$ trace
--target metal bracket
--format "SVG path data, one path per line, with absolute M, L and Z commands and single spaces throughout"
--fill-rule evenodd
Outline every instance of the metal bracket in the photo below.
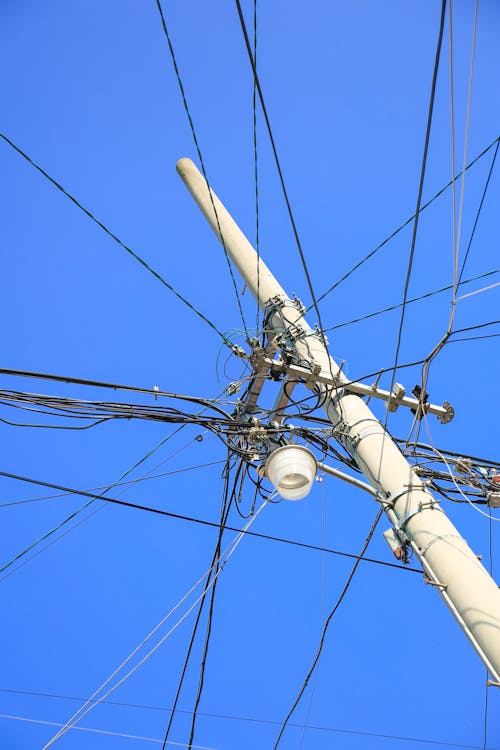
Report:
M 444 591 L 447 589 L 447 584 L 439 583 L 441 582 L 431 580 L 431 579 L 424 575 L 424 583 L 430 585 L 431 585 Z

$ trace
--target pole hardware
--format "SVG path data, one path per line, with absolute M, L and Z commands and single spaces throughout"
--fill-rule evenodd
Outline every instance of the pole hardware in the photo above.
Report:
M 441 582 L 431 580 L 431 579 L 424 575 L 424 583 L 430 585 L 431 585 L 441 590 L 446 591 L 448 587 L 447 584 L 439 583 Z
M 311 378 L 311 360 L 321 363 L 321 369 L 315 376 L 315 390 L 321 398 L 321 403 L 334 427 L 341 424 L 351 457 L 360 466 L 368 481 L 383 496 L 390 497 L 399 492 L 398 498 L 385 508 L 392 525 L 399 516 L 414 509 L 426 488 L 382 423 L 373 414 L 363 399 L 352 396 L 377 398 L 387 402 L 393 393 L 358 383 L 353 383 L 342 373 L 335 379 L 330 375 L 339 369 L 338 363 L 330 356 L 323 343 L 292 303 L 285 308 L 269 310 L 264 319 L 268 338 L 285 334 L 285 339 L 291 325 L 300 323 L 305 332 L 304 337 L 294 339 L 285 352 L 283 370 L 290 377 L 304 381 Z M 409 520 L 410 545 L 425 572 L 478 654 L 494 681 L 500 685 L 500 592 L 497 585 L 464 539 L 444 512 L 436 513 L 426 507 Z M 177 165 L 177 170 L 217 237 L 224 245 L 225 249 L 260 307 L 265 310 L 268 300 L 276 297 L 288 299 L 286 292 L 243 233 L 191 160 L 182 158 Z M 445 423 L 451 419 L 454 411 L 446 401 L 443 406 L 425 405 L 425 413 L 433 413 Z M 418 398 L 402 397 L 400 405 L 414 409 L 417 419 L 422 412 L 422 393 Z M 422 634 L 428 632 L 429 625 L 420 613 L 414 612 L 421 622 Z M 356 446 L 352 442 L 353 434 L 360 435 Z M 407 483 L 413 486 L 401 493 L 400 489 Z M 372 433 L 369 440 L 363 440 L 365 431 Z

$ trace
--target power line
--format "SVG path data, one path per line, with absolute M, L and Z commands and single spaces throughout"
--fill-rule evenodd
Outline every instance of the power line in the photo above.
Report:
M 298 704 L 319 661 L 322 651 L 329 626 L 335 614 L 347 593 L 353 578 L 368 546 L 372 538 L 383 512 L 382 505 L 378 510 L 374 520 L 366 538 L 360 553 L 355 562 L 344 586 L 335 604 L 331 610 L 324 624 L 322 633 L 318 647 L 310 668 L 302 685 L 285 719 L 282 724 L 276 741 L 273 750 L 277 749 L 286 727 Z
M 172 512 L 161 509 L 99 495 L 83 490 L 79 490 L 56 484 L 30 478 L 8 472 L 0 471 L 0 476 L 58 490 L 63 492 L 101 500 L 106 502 L 188 522 L 219 529 L 221 524 L 215 522 Z M 358 555 L 282 537 L 247 530 L 242 532 L 246 535 L 266 540 L 290 545 L 306 549 L 323 552 L 356 560 L 360 559 Z M 422 574 L 421 570 L 372 558 L 363 557 L 361 561 Z M 241 533 L 243 529 L 226 525 L 225 530 Z
M 467 283 L 461 281 L 469 255 L 470 250 L 484 202 L 495 164 L 500 144 L 500 140 L 497 140 L 495 149 L 481 198 L 474 222 L 469 241 L 462 265 L 458 279 L 457 289 L 462 283 Z
M 156 0 L 156 4 L 160 15 L 163 32 L 166 38 L 176 77 L 181 94 L 184 107 L 188 120 L 190 128 L 202 171 L 209 193 L 211 203 L 215 216 L 219 235 L 224 252 L 239 310 L 240 315 L 247 339 L 249 338 L 240 298 L 238 292 L 232 266 L 230 260 L 222 233 L 216 208 L 208 180 L 205 164 L 203 159 L 186 96 L 184 86 L 180 74 L 170 35 L 167 28 L 165 16 L 161 5 L 160 0 Z
M 484 746 L 473 745 L 408 736 L 395 735 L 359 730 L 308 724 L 307 729 L 345 734 L 380 738 L 385 739 L 396 739 L 401 741 L 414 742 L 457 748 L 464 750 L 485 750 Z M 269 725 L 280 725 L 282 721 L 245 716 L 200 711 L 199 715 L 203 717 Z M 10 689 L 0 687 L 0 692 L 31 696 L 83 702 L 89 699 L 80 697 L 49 693 Z M 172 711 L 162 706 L 157 706 L 108 700 L 102 700 L 102 704 L 164 712 Z M 290 722 L 287 726 L 297 728 L 304 728 L 303 724 Z M 192 711 L 177 709 L 178 713 L 191 715 Z M 85 729 L 82 727 L 75 727 L 75 729 Z
M 155 479 L 195 470 L 225 463 L 224 459 L 213 461 L 186 467 L 166 472 L 160 473 L 122 482 L 117 482 L 112 486 L 115 488 L 125 486 L 136 485 L 149 480 Z M 74 494 L 73 492 L 63 492 L 55 494 L 4 503 L 0 503 L 0 508 L 16 506 L 25 504 L 64 497 Z M 85 491 L 92 492 L 98 490 L 106 490 L 108 486 L 100 486 L 89 488 Z
M 401 313 L 397 337 L 396 349 L 394 361 L 394 369 L 391 378 L 390 392 L 392 392 L 395 380 L 401 342 L 406 308 L 409 284 L 412 270 L 416 241 L 421 202 L 426 169 L 428 149 L 432 122 L 436 86 L 441 50 L 444 27 L 446 4 L 446 0 L 442 0 L 439 31 L 434 63 L 425 137 L 418 191 L 414 222 L 406 276 L 405 280 Z
M 325 333 L 375 317 L 402 307 L 402 303 L 398 303 L 353 319 L 330 327 L 325 329 Z M 453 289 L 453 283 L 440 288 L 406 300 L 406 305 L 429 298 L 436 295 Z M 482 279 L 500 273 L 500 269 L 496 269 L 462 281 L 457 286 L 468 284 L 474 281 Z
M 163 741 L 159 739 L 106 730 L 88 727 L 75 726 L 71 729 L 103 735 L 144 741 L 156 743 L 160 743 Z M 4 714 L 0 714 L 0 719 L 5 719 L 61 728 L 65 726 L 60 723 L 37 719 Z M 190 750 L 216 750 L 216 748 L 196 745 L 188 745 L 179 742 L 171 741 L 169 745 L 180 747 L 189 747 Z
M 41 174 L 48 180 L 61 192 L 75 204 L 78 208 L 110 237 L 123 249 L 177 297 L 178 299 L 215 331 L 226 345 L 233 350 L 233 345 L 219 329 L 199 310 L 180 293 L 157 271 L 153 268 L 140 256 L 126 244 L 78 200 L 71 194 L 58 182 L 52 177 L 27 154 L 4 134 L 0 132 L 0 137 Z
M 88 497 L 91 499 L 67 516 L 58 524 L 40 537 L 6 563 L 0 569 L 0 574 L 9 568 L 16 562 L 25 556 L 37 546 L 45 541 L 79 515 L 97 500 L 104 500 L 104 494 L 114 488 L 114 482 L 99 494 L 89 493 L 73 493 Z M 181 429 L 182 426 L 164 438 L 122 474 L 117 481 L 121 481 L 123 479 L 145 461 Z M 65 488 L 47 483 L 35 482 L 31 482 L 42 486 L 51 487 L 59 490 L 72 492 L 69 488 Z M 16 478 L 16 475 L 10 475 L 10 478 Z M 125 502 L 119 500 L 114 499 L 115 502 Z M 9 476 L 5 473 L 0 473 L 0 475 Z
M 322 322 L 314 290 L 302 247 L 287 191 L 281 166 L 262 90 L 244 18 L 241 7 L 240 0 L 235 0 L 236 6 L 250 64 L 253 72 L 254 80 L 265 121 L 276 166 L 290 222 L 309 290 L 313 306 L 317 316 L 319 327 L 319 332 L 326 350 L 326 342 L 324 338 Z
M 182 688 L 187 671 L 198 628 L 206 599 L 205 595 L 207 591 L 207 586 L 199 605 L 181 672 L 163 741 L 162 750 L 165 748 L 175 715 Z M 213 570 L 220 552 L 223 531 L 226 524 L 230 509 L 231 502 L 228 505 L 228 486 L 230 466 L 230 454 L 228 450 L 228 455 L 225 462 L 223 497 L 221 505 L 220 524 L 217 540 L 214 552 L 212 557 L 210 570 Z M 213 593 L 215 589 L 215 583 L 212 589 L 211 600 L 213 603 Z
M 358 262 L 339 279 L 317 298 L 317 302 L 321 301 L 377 253 L 413 221 L 415 220 L 417 215 L 413 214 L 364 257 Z M 419 209 L 420 214 L 427 208 L 461 177 L 464 172 L 461 171 L 426 202 Z M 465 166 L 465 171 L 467 171 L 492 149 L 496 144 L 497 148 L 500 142 L 500 136 L 498 136 L 470 162 Z M 311 308 L 306 309 L 306 314 Z

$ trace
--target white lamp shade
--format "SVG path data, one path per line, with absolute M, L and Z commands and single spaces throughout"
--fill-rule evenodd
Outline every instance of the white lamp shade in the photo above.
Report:
M 295 445 L 286 445 L 277 449 L 268 457 L 265 467 L 266 474 L 273 485 L 283 498 L 290 500 L 299 500 L 309 494 L 317 471 L 317 463 L 313 454 L 306 448 Z

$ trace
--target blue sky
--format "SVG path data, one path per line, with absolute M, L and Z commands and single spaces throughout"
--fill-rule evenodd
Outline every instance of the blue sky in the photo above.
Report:
M 177 158 L 197 156 L 155 1 L 4 1 L 0 8 L 1 130 L 218 327 L 243 346 L 242 323 L 223 252 L 175 172 Z M 404 222 L 415 209 L 441 3 L 435 2 L 273 2 L 258 3 L 257 66 L 290 198 L 315 293 L 319 295 Z M 1 140 L 3 285 L 0 303 L 4 326 L 2 367 L 138 386 L 211 399 L 244 374 L 242 362 L 228 356 L 217 335 L 7 144 Z M 0 719 L 0 748 L 42 748 L 58 727 L 35 722 L 64 723 L 209 568 L 217 530 L 128 508 L 93 506 L 65 527 L 68 533 L 0 574 L 2 654 L 0 714 L 34 720 Z M 484 747 L 485 670 L 435 592 L 411 572 L 362 562 L 327 635 L 318 670 L 295 715 L 285 736 L 282 749 L 343 747 L 349 750 L 461 746 Z M 353 562 L 346 558 L 246 536 L 220 575 L 194 745 L 221 750 L 271 747 L 315 653 L 325 617 L 343 587 Z M 118 419 L 81 432 L 2 425 L 2 471 L 81 489 L 109 486 L 155 448 L 130 479 L 212 464 L 128 486 L 123 500 L 215 522 L 219 516 L 225 446 L 191 425 L 169 438 L 176 425 Z M 165 15 L 209 180 L 252 242 L 255 238 L 252 76 L 234 3 L 164 2 Z M 70 730 L 54 746 L 72 749 L 147 746 L 163 738 L 193 624 L 191 614 L 143 666 L 80 723 L 115 735 Z M 451 401 L 457 414 L 451 425 L 429 422 L 436 446 L 496 460 L 497 339 L 448 344 L 432 365 L 429 387 L 432 402 Z M 358 554 L 377 510 L 370 497 L 330 477 L 316 483 L 307 500 L 267 506 L 252 526 L 257 532 Z M 401 302 L 411 240 L 410 225 L 321 302 L 321 319 L 327 328 Z M 260 251 L 286 290 L 311 303 L 260 109 L 257 113 Z M 479 7 L 467 157 L 469 161 L 500 136 L 498 91 L 500 7 L 494 1 L 481 0 Z M 449 189 L 421 215 L 408 295 L 417 296 L 452 283 L 452 198 Z M 330 332 L 330 350 L 354 379 L 393 365 L 399 310 Z M 1 567 L 83 504 L 84 498 L 67 496 L 1 507 Z M 424 190 L 428 200 L 451 179 L 450 46 L 446 20 Z M 453 2 L 453 58 L 456 172 L 463 160 L 474 3 Z M 399 362 L 419 360 L 429 353 L 447 328 L 450 292 L 407 307 Z M 494 170 L 463 276 L 468 278 L 498 269 L 498 174 Z M 179 406 L 150 396 L 3 375 L 1 388 L 70 398 Z M 466 173 L 460 259 L 464 256 L 493 155 L 492 149 Z M 169 740 L 186 746 L 198 681 L 202 639 L 198 637 Z M 472 508 L 444 502 L 444 508 L 488 566 L 489 523 Z M 460 302 L 455 327 L 480 324 L 498 318 L 498 287 Z M 2 477 L 1 504 L 42 497 L 54 492 Z M 488 693 L 487 748 L 500 748 L 499 692 Z M 393 563 L 381 523 L 368 550 L 371 557 Z M 406 438 L 412 415 L 401 410 L 388 420 L 391 433 Z M 404 369 L 397 378 L 410 390 L 421 377 L 419 367 Z M 240 299 L 248 326 L 255 326 L 255 304 L 247 292 Z M 1 406 L 1 418 L 30 423 L 32 415 Z M 250 31 L 254 3 L 241 2 Z M 493 569 L 499 531 L 492 525 Z M 244 523 L 233 509 L 229 523 L 240 529 Z M 252 504 L 251 486 L 246 485 L 243 506 Z M 470 292 L 498 279 L 468 284 Z

